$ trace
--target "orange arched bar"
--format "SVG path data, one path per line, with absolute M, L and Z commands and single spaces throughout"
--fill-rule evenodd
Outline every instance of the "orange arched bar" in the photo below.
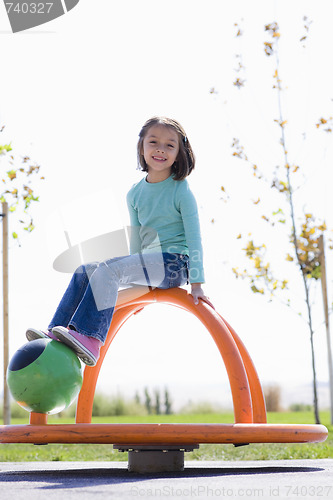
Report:
M 76 423 L 91 423 L 93 403 L 97 381 L 105 357 L 109 347 L 117 332 L 129 317 L 137 311 L 135 310 L 143 307 L 138 305 L 136 309 L 132 307 L 122 308 L 120 315 L 120 310 L 115 310 L 112 320 L 112 328 L 110 328 L 106 341 L 100 352 L 100 356 L 96 365 L 93 367 L 86 366 L 84 370 L 83 384 L 78 397 L 76 412 Z
M 252 400 L 253 410 L 253 419 L 254 423 L 267 423 L 266 408 L 263 392 L 260 381 L 257 372 L 250 356 L 245 346 L 233 328 L 229 324 L 226 320 L 221 317 L 221 319 L 225 322 L 235 341 L 242 357 L 244 363 L 248 378 L 250 386 Z
M 185 290 L 178 287 L 166 290 L 156 289 L 136 299 L 116 307 L 106 342 L 101 351 L 101 355 L 96 366 L 92 368 L 85 368 L 83 385 L 78 399 L 76 423 L 90 423 L 95 390 L 99 373 L 107 351 L 116 334 L 127 319 L 144 307 L 149 304 L 158 302 L 179 307 L 195 315 L 209 331 L 218 348 L 224 362 L 229 379 L 233 402 L 235 423 L 253 423 L 253 416 L 251 392 L 248 377 L 250 370 L 246 370 L 241 354 L 233 335 L 222 319 L 215 310 L 202 301 L 195 305 L 192 296 Z M 265 421 L 262 417 L 260 421 Z

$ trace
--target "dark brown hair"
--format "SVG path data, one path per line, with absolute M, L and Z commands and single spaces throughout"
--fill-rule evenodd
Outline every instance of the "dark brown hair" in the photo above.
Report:
M 139 134 L 139 140 L 137 146 L 138 167 L 144 172 L 148 172 L 148 167 L 143 155 L 143 141 L 148 131 L 152 126 L 161 125 L 172 129 L 178 134 L 179 142 L 179 152 L 176 160 L 172 166 L 171 172 L 175 180 L 183 180 L 191 173 L 195 165 L 195 157 L 191 145 L 182 126 L 175 120 L 164 117 L 153 117 L 144 124 Z

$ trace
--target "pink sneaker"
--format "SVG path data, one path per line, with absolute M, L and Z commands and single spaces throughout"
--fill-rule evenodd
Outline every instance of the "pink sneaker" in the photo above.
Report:
M 57 326 L 52 329 L 52 332 L 56 338 L 68 346 L 73 349 L 77 356 L 86 364 L 90 366 L 96 365 L 100 353 L 100 349 L 102 345 L 102 342 L 95 338 L 84 335 L 74 330 L 68 329 L 61 326 Z
M 53 334 L 51 331 L 45 331 L 37 329 L 32 328 L 28 328 L 26 332 L 26 338 L 30 341 L 31 341 L 43 338 L 50 338 L 50 339 L 58 341 L 58 340 Z

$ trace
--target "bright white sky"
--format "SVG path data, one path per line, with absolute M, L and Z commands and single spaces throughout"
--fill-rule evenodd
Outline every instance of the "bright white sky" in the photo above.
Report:
M 238 137 L 252 160 L 268 175 L 274 166 L 282 162 L 278 128 L 273 119 L 278 118 L 276 95 L 271 88 L 275 62 L 264 55 L 263 42 L 268 39 L 263 26 L 275 20 L 279 23 L 282 35 L 280 42 L 281 77 L 285 86 L 283 106 L 288 124 L 286 130 L 291 163 L 299 164 L 307 181 L 297 193 L 298 212 L 313 211 L 333 228 L 332 185 L 332 136 L 318 131 L 314 125 L 321 116 L 332 116 L 333 78 L 330 64 L 332 1 L 262 0 L 224 2 L 220 0 L 149 0 L 97 1 L 81 0 L 78 6 L 65 16 L 38 28 L 13 35 L 2 3 L 0 7 L 0 41 L 1 63 L 0 96 L 0 124 L 7 125 L 1 139 L 12 140 L 17 152 L 29 154 L 41 164 L 46 180 L 40 187 L 41 201 L 35 209 L 36 230 L 23 240 L 21 249 L 12 244 L 10 254 L 10 355 L 25 341 L 26 326 L 46 327 L 71 276 L 52 270 L 52 261 L 66 246 L 63 229 L 54 223 L 54 210 L 62 208 L 72 244 L 128 224 L 124 198 L 130 186 L 143 177 L 136 169 L 136 145 L 138 132 L 146 119 L 153 115 L 171 116 L 183 123 L 197 156 L 197 169 L 188 179 L 198 199 L 205 253 L 206 291 L 218 310 L 234 327 L 245 343 L 255 363 L 263 384 L 277 384 L 282 387 L 285 400 L 312 402 L 312 393 L 307 388 L 312 379 L 309 336 L 306 323 L 296 314 L 303 309 L 301 282 L 295 273 L 296 313 L 279 304 L 253 294 L 246 283 L 235 280 L 230 267 L 242 266 L 242 240 L 236 240 L 237 234 L 251 232 L 258 242 L 272 242 L 271 263 L 282 274 L 285 267 L 283 233 L 269 228 L 259 217 L 282 205 L 270 190 L 255 182 L 246 165 L 231 156 L 232 138 Z M 99 388 L 110 393 L 120 392 L 132 396 L 136 390 L 168 386 L 177 404 L 191 400 L 210 400 L 225 406 L 230 405 L 230 394 L 222 361 L 209 335 L 197 321 L 186 313 L 163 306 L 152 306 L 128 322 L 115 340 L 101 374 Z M 320 290 L 318 286 L 315 314 L 317 375 L 320 382 L 328 383 L 327 352 Z M 234 85 L 237 52 L 242 54 L 246 84 L 240 92 Z M 303 15 L 313 20 L 305 51 L 298 41 L 304 33 Z M 332 256 L 327 261 L 329 292 L 332 303 Z M 221 186 L 225 187 L 230 198 L 227 204 L 221 200 Z M 244 36 L 235 39 L 235 22 L 243 28 Z M 328 406 L 327 391 L 321 392 L 321 406 Z M 260 196 L 263 202 L 255 207 L 251 201 Z M 218 93 L 209 94 L 213 86 Z

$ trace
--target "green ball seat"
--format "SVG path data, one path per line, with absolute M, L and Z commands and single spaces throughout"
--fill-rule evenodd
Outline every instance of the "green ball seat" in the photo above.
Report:
M 47 339 L 39 339 L 24 344 L 14 355 L 9 364 L 7 372 L 7 380 L 10 391 L 13 397 L 21 407 L 30 412 L 53 414 L 60 412 L 69 406 L 76 398 L 81 388 L 83 379 L 81 362 L 70 348 L 58 341 Z

